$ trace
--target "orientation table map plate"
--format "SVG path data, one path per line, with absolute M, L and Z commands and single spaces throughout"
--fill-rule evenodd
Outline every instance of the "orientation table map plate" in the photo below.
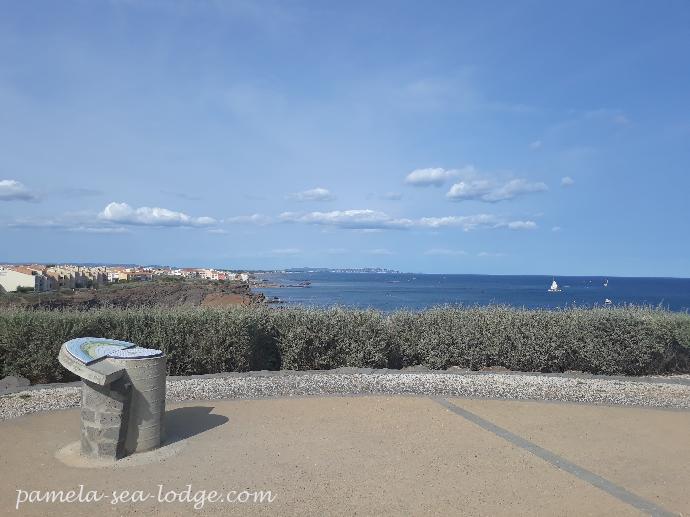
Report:
M 144 348 L 130 342 L 101 338 L 86 337 L 84 338 L 78 338 L 65 343 L 66 350 L 76 359 L 84 364 L 90 364 L 106 357 L 121 359 L 132 359 L 152 357 L 163 355 L 160 350 Z

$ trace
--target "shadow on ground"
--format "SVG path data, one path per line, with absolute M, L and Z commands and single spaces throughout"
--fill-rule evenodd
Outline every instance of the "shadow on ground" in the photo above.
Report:
M 166 445 L 192 437 L 222 425 L 228 422 L 230 419 L 222 415 L 212 414 L 214 407 L 198 406 L 188 407 L 177 408 L 166 412 L 165 421 Z

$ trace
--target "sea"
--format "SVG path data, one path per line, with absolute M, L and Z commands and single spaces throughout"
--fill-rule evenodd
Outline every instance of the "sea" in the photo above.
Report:
M 319 272 L 265 273 L 257 277 L 280 287 L 254 289 L 271 301 L 290 306 L 372 308 L 387 312 L 401 309 L 420 310 L 436 306 L 449 305 L 480 306 L 496 304 L 527 308 L 550 309 L 566 308 L 573 305 L 586 307 L 603 306 L 617 306 L 630 304 L 663 307 L 671 311 L 690 312 L 690 278 L 640 278 L 589 276 L 514 276 L 447 274 Z M 554 278 L 561 292 L 547 292 Z

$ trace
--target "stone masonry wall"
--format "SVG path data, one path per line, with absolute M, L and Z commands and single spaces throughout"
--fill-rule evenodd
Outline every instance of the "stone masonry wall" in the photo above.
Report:
M 124 455 L 124 444 L 129 411 L 130 387 L 126 379 L 121 379 L 106 386 L 100 386 L 84 379 L 82 389 L 81 420 L 81 454 L 91 458 L 116 460 Z

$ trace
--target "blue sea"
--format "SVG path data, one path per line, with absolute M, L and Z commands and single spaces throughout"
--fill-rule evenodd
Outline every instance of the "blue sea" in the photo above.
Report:
M 310 282 L 309 287 L 288 287 L 255 289 L 269 298 L 276 298 L 288 305 L 327 307 L 336 305 L 359 308 L 371 308 L 387 311 L 402 309 L 416 310 L 447 304 L 477 305 L 500 304 L 518 307 L 552 309 L 575 305 L 584 306 L 603 306 L 607 298 L 615 305 L 628 304 L 662 306 L 673 311 L 690 311 L 690 279 L 670 278 L 645 278 L 561 276 L 555 278 L 562 292 L 548 293 L 553 276 L 504 276 L 482 275 L 388 273 L 340 273 L 322 272 L 265 274 L 258 276 L 276 284 L 295 286 L 302 282 Z

